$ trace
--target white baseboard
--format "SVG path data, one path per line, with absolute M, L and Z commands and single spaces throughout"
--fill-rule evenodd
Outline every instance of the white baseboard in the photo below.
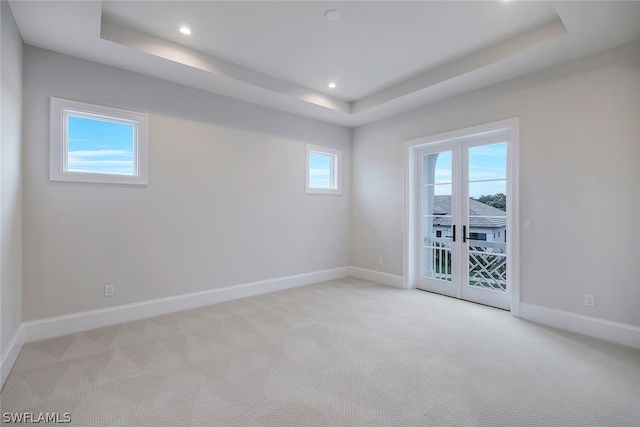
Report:
M 350 267 L 350 275 L 359 278 L 372 281 L 394 287 L 400 288 L 404 288 L 402 276 L 395 275 L 357 267 Z
M 350 273 L 350 267 L 343 267 L 334 269 L 243 284 L 193 293 L 129 304 L 109 308 L 88 311 L 27 322 L 23 323 L 24 329 L 24 341 L 29 342 L 76 333 L 93 329 L 145 318 L 181 311 L 231 300 L 297 287 L 339 278 L 348 277 Z
M 568 312 L 525 303 L 520 303 L 520 318 L 526 320 L 570 331 L 616 343 L 635 348 L 640 348 L 640 327 Z
M 9 374 L 14 365 L 25 342 L 24 327 L 20 325 L 19 329 L 15 332 L 10 341 L 7 348 L 1 356 L 0 369 L 0 391 L 9 375 Z

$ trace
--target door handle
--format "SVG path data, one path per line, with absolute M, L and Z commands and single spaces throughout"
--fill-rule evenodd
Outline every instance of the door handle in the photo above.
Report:
M 452 242 L 455 242 L 456 240 L 456 225 L 452 225 Z
M 466 229 L 466 225 L 463 225 L 463 236 L 462 234 L 463 239 L 463 243 L 466 243 L 467 241 Z

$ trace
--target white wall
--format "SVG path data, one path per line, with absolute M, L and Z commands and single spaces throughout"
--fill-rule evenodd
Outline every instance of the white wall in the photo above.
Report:
M 107 307 L 350 265 L 351 148 L 349 130 L 103 65 L 28 46 L 25 50 L 24 99 L 25 104 L 24 151 L 24 321 Z M 142 187 L 56 182 L 48 180 L 49 96 L 55 96 L 149 113 L 149 186 Z M 344 156 L 344 190 L 342 196 L 305 195 L 305 143 L 341 148 Z M 115 296 L 103 298 L 103 285 L 114 284 Z M 324 258 L 321 265 L 316 264 L 317 256 Z
M 533 231 L 521 231 L 521 302 L 636 326 L 640 326 L 640 85 L 640 42 L 529 75 L 356 129 L 353 134 L 353 265 L 394 275 L 402 275 L 403 191 L 403 141 L 516 116 L 520 116 L 520 218 L 533 220 Z M 592 308 L 584 306 L 584 294 L 596 294 L 596 306 Z M 595 235 L 593 231 L 604 224 L 610 232 Z M 377 257 L 384 257 L 384 267 L 377 266 Z
M 0 78 L 1 82 L 0 95 L 0 132 L 1 136 L 0 149 L 0 286 L 0 353 L 4 361 L 11 349 L 9 345 L 21 326 L 22 308 L 22 159 L 21 151 L 22 135 L 22 93 L 23 47 L 22 40 L 7 2 L 3 1 L 1 5 L 1 60 Z M 2 381 L 7 372 L 3 369 Z

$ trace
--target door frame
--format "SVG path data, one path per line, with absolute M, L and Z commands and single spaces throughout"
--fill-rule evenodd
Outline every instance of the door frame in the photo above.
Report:
M 404 141 L 403 145 L 404 193 L 403 238 L 403 287 L 407 289 L 415 289 L 417 285 L 419 262 L 419 253 L 416 249 L 418 245 L 418 198 L 417 193 L 418 171 L 416 158 L 418 149 L 427 146 L 436 146 L 446 144 L 454 140 L 458 141 L 473 140 L 496 133 L 508 132 L 510 136 L 507 148 L 507 164 L 508 192 L 510 196 L 507 200 L 507 228 L 509 232 L 507 236 L 507 255 L 510 264 L 507 273 L 507 281 L 511 287 L 511 314 L 519 318 L 520 312 L 519 253 L 520 230 L 519 225 L 519 175 L 518 171 L 519 157 L 519 118 L 515 117 L 498 121 Z

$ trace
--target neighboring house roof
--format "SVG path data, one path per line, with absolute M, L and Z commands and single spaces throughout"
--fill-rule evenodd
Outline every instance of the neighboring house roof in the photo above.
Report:
M 474 199 L 469 199 L 469 226 L 476 228 L 501 228 L 506 226 L 506 212 L 480 202 Z M 450 216 L 434 217 L 433 226 L 451 226 L 451 221 L 450 217 L 451 213 L 451 196 L 436 195 L 434 198 L 434 215 L 448 215 Z

